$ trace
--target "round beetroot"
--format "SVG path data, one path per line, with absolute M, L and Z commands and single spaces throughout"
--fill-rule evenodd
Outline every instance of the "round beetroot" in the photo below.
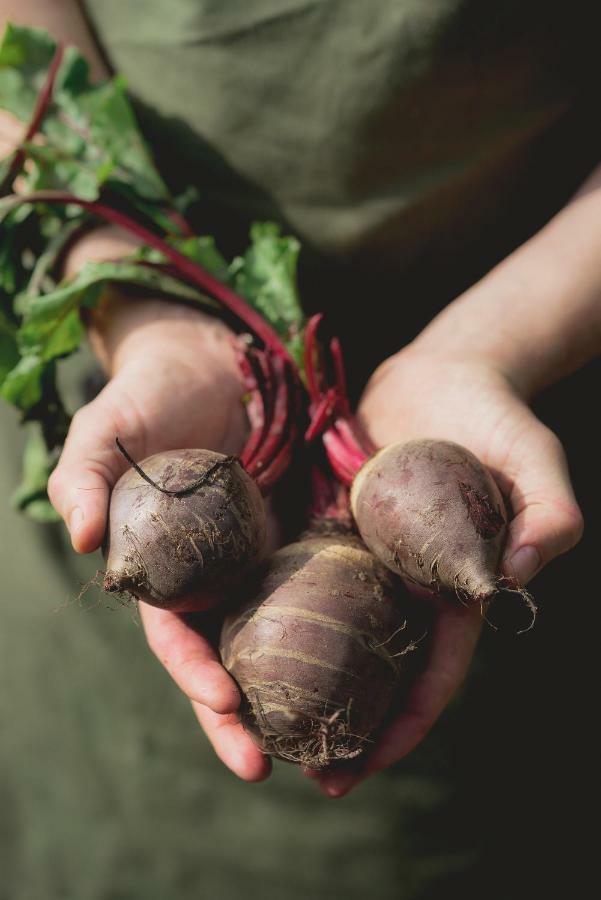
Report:
M 143 460 L 138 467 L 129 469 L 117 482 L 111 496 L 105 554 L 108 562 L 103 588 L 110 592 L 127 592 L 151 604 L 176 610 L 193 609 L 201 593 L 235 584 L 262 556 L 266 538 L 266 518 L 263 500 L 256 485 L 237 460 L 209 450 L 185 449 L 160 453 Z
M 406 593 L 401 583 L 395 580 L 354 534 L 340 527 L 323 526 L 272 555 L 249 600 L 225 621 L 220 646 L 223 663 L 239 684 L 243 695 L 242 720 L 265 753 L 319 770 L 356 756 L 370 747 L 370 735 L 381 724 L 399 684 L 403 654 L 412 646 L 408 635 Z

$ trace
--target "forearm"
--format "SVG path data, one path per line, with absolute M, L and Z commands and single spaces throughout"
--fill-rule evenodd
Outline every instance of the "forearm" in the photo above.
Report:
M 438 349 L 446 355 L 481 357 L 501 370 L 524 396 L 531 396 L 544 387 L 579 367 L 601 351 L 601 165 L 566 207 L 539 232 L 435 318 L 414 343 L 414 349 L 429 352 Z
M 200 356 L 204 368 L 222 368 L 238 373 L 227 328 L 220 320 L 192 307 L 160 297 L 134 298 L 115 286 L 103 296 L 98 308 L 88 313 L 88 334 L 95 353 L 108 374 L 114 374 L 131 356 L 146 353 L 152 355 L 154 344 L 160 344 L 163 351 L 167 345 L 172 345 L 178 356 L 190 357 L 190 363 L 198 364 Z M 97 229 L 82 238 L 74 247 L 66 261 L 65 272 L 67 276 L 75 274 L 86 262 L 117 259 L 132 253 L 138 242 L 118 228 L 110 226 Z

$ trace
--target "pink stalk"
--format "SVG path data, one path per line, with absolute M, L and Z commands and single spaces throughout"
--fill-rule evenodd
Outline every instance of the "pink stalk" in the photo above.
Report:
M 330 353 L 334 364 L 335 378 L 337 388 L 339 393 L 340 401 L 341 414 L 346 417 L 350 417 L 351 413 L 350 403 L 348 397 L 348 392 L 344 362 L 341 345 L 338 337 L 333 337 L 330 343 Z
M 20 146 L 14 155 L 11 165 L 7 174 L 0 188 L 0 196 L 7 189 L 11 187 L 15 179 L 21 170 L 26 158 L 26 152 L 23 145 L 32 140 L 39 130 L 52 99 L 56 77 L 64 55 L 64 46 L 58 43 L 43 85 L 38 95 L 31 120 Z
M 273 412 L 267 436 L 261 446 L 260 451 L 253 460 L 248 470 L 251 475 L 258 475 L 262 469 L 266 468 L 279 450 L 286 437 L 286 432 L 289 426 L 290 398 L 286 374 L 285 364 L 278 356 L 274 361 L 276 388 Z
M 246 403 L 246 411 L 250 425 L 250 434 L 240 456 L 243 466 L 247 468 L 261 442 L 266 427 L 265 406 L 263 396 L 256 377 L 248 358 L 250 347 L 246 353 L 237 346 L 237 361 L 242 374 L 249 397 Z
M 280 356 L 271 361 L 269 351 L 259 351 L 252 347 L 246 347 L 245 353 L 238 340 L 236 346 L 238 362 L 250 397 L 246 407 L 252 429 L 240 458 L 247 472 L 252 476 L 263 493 L 268 493 L 290 465 L 297 434 L 295 403 L 288 380 L 289 366 Z
M 370 442 L 360 431 L 351 413 L 341 346 L 337 338 L 332 339 L 329 347 L 332 358 L 335 385 L 325 390 L 323 386 L 322 362 L 317 343 L 317 332 L 323 316 L 313 316 L 309 321 L 305 333 L 305 367 L 311 402 L 310 410 L 311 420 L 305 435 L 305 442 L 309 443 L 321 434 L 326 454 L 334 472 L 343 484 L 350 485 L 357 472 L 374 450 Z
M 296 368 L 293 360 L 279 336 L 263 318 L 228 286 L 218 280 L 198 264 L 181 253 L 162 238 L 122 212 L 101 201 L 88 201 L 66 192 L 43 190 L 18 198 L 23 203 L 51 203 L 80 206 L 99 218 L 121 227 L 161 253 L 174 264 L 179 273 L 218 301 L 250 329 L 275 355 L 285 359 L 296 373 Z
M 310 397 L 313 403 L 318 403 L 321 396 L 321 387 L 317 370 L 317 365 L 316 361 L 318 354 L 318 349 L 316 339 L 316 333 L 323 318 L 323 314 L 318 314 L 311 317 L 306 325 L 304 339 L 304 359 L 307 382 Z
M 336 408 L 338 401 L 338 393 L 336 389 L 330 388 L 322 397 L 320 401 L 314 408 L 310 424 L 305 433 L 304 439 L 306 443 L 310 443 L 330 427 L 335 420 Z
M 293 446 L 296 435 L 296 430 L 289 426 L 288 433 L 285 444 L 281 447 L 279 451 L 265 468 L 260 473 L 255 476 L 255 481 L 263 493 L 267 494 L 282 476 L 289 466 L 292 459 Z
M 335 421 L 335 426 L 340 436 L 354 453 L 364 461 L 375 453 L 377 448 L 359 427 L 355 418 L 351 416 L 347 417 L 340 416 Z

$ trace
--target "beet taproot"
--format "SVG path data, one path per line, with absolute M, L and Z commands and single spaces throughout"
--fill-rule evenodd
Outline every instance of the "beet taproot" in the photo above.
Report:
M 250 599 L 224 622 L 220 647 L 223 664 L 236 680 L 243 694 L 242 721 L 264 752 L 318 770 L 359 755 L 370 746 L 370 735 L 381 725 L 400 682 L 402 656 L 413 647 L 407 622 L 406 590 L 347 528 L 327 523 L 273 554 Z
M 470 451 L 456 443 L 438 440 L 415 440 L 386 447 L 368 460 L 355 477 L 351 492 L 352 511 L 363 541 L 392 571 L 430 589 L 455 591 L 459 596 L 484 602 L 498 592 L 500 562 L 506 539 L 507 517 L 502 495 L 491 474 Z
M 107 538 L 105 542 L 107 569 L 103 586 L 106 592 L 126 592 L 153 605 L 180 611 L 195 608 L 195 594 L 233 585 L 262 557 L 266 539 L 266 517 L 263 499 L 254 481 L 244 470 L 237 458 L 202 449 L 183 449 L 155 454 L 124 473 L 111 493 Z

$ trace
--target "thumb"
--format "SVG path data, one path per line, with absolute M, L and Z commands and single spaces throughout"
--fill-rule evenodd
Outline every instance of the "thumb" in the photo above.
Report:
M 113 400 L 113 382 L 98 395 L 94 401 L 79 410 L 74 417 L 59 461 L 49 480 L 48 492 L 51 502 L 64 521 L 69 531 L 74 549 L 80 553 L 88 553 L 97 549 L 102 542 L 105 533 L 110 491 L 127 466 L 115 443 L 115 438 L 118 434 L 135 453 L 138 442 L 130 437 L 136 432 L 131 423 L 125 422 L 122 412 L 116 415 Z
M 584 526 L 582 514 L 575 498 L 569 475 L 567 462 L 563 448 L 556 435 L 533 416 L 534 426 L 529 429 L 527 447 L 520 446 L 520 458 L 509 473 L 512 480 L 511 501 L 514 517 L 511 524 L 502 567 L 505 574 L 515 578 L 523 586 L 555 557 L 571 549 L 581 538 Z

